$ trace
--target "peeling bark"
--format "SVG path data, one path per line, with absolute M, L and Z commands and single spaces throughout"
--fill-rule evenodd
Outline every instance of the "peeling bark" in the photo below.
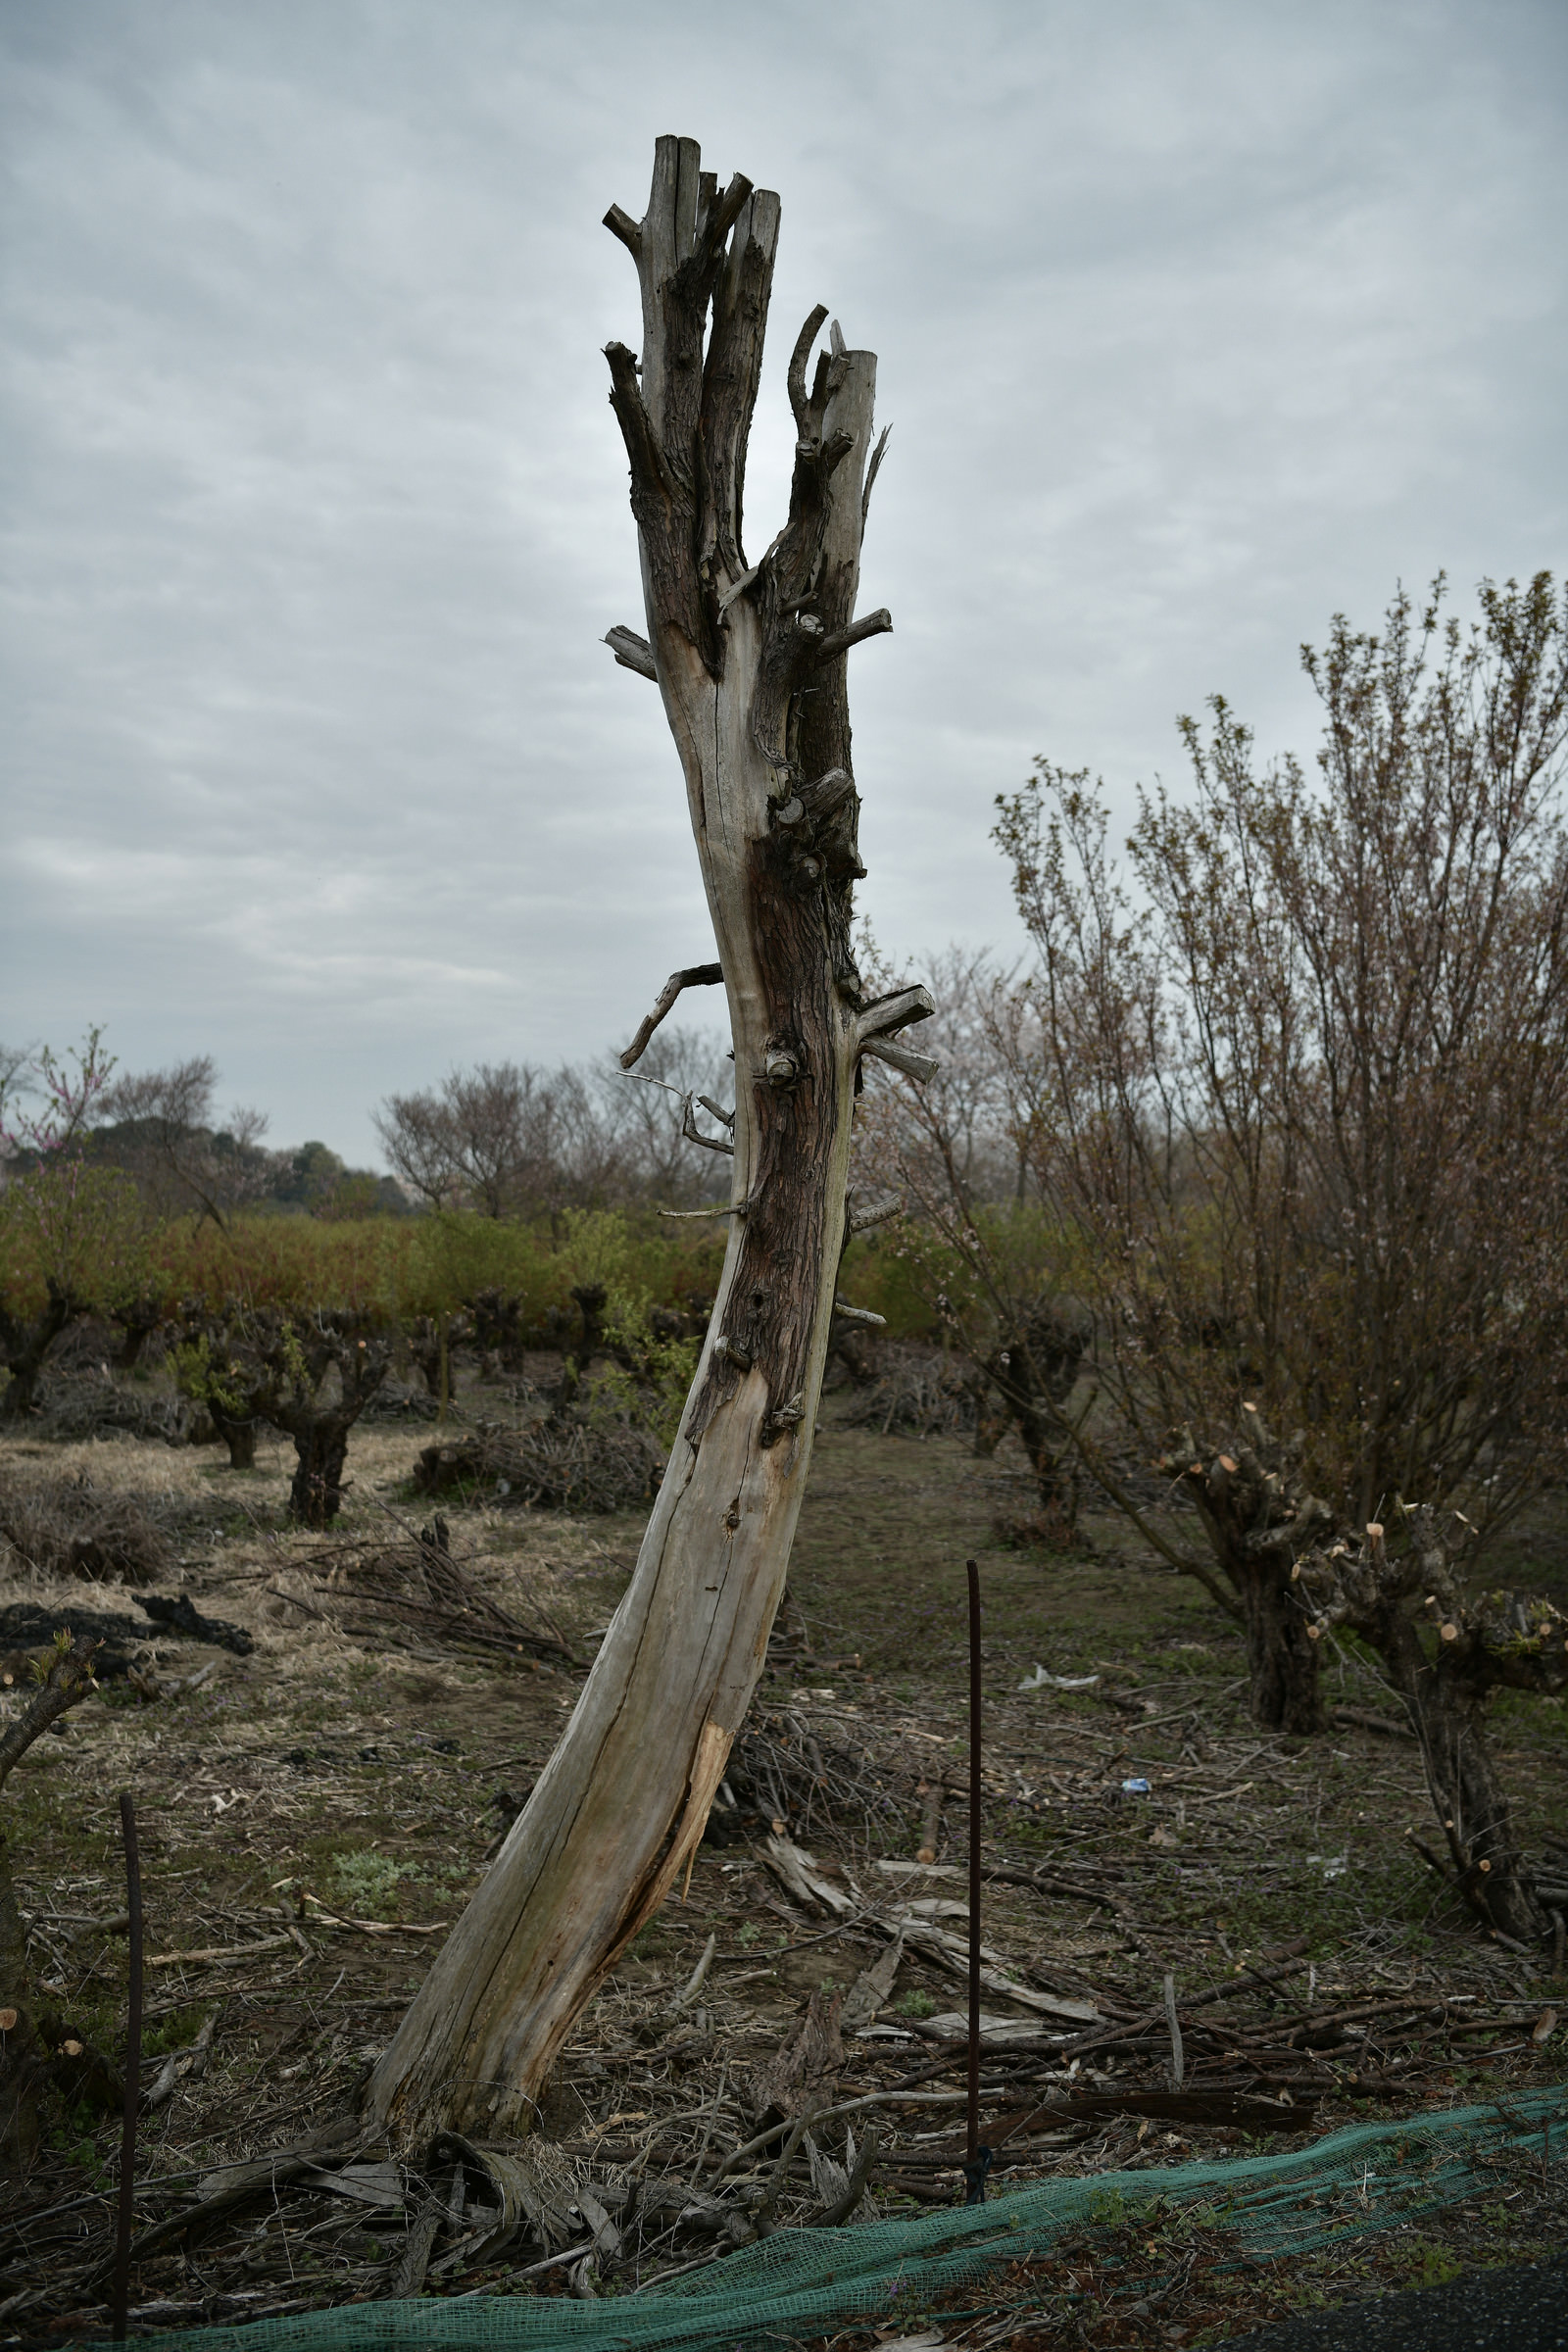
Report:
M 367 2086 L 368 2115 L 407 2147 L 442 2129 L 525 2129 L 558 2048 L 615 1956 L 659 1906 L 695 1848 L 763 1660 L 805 1485 L 846 1227 L 846 1182 L 859 1053 L 931 1010 L 923 990 L 867 1005 L 850 946 L 853 884 L 860 877 L 846 672 L 850 648 L 870 632 L 854 622 L 876 381 L 874 355 L 846 349 L 836 327 L 806 383 L 824 311 L 806 321 L 787 370 L 798 437 L 788 519 L 760 563 L 747 564 L 741 498 L 778 230 L 778 198 L 738 177 L 721 196 L 692 141 L 661 138 L 644 220 L 612 209 L 606 222 L 637 260 L 643 310 L 642 360 L 618 343 L 606 352 L 639 530 L 648 632 L 611 631 L 616 661 L 657 680 L 681 760 L 731 1024 L 737 1077 L 727 1255 L 697 1375 L 634 1574 L 560 1746 Z M 687 984 L 719 976 L 695 964 L 665 989 Z

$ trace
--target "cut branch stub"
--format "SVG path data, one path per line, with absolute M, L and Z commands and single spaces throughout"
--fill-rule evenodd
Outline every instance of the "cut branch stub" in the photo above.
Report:
M 865 1041 L 862 1051 L 919 1083 L 925 1083 L 935 1076 L 941 1065 L 938 1059 L 893 1043 L 884 1037 L 874 1037 Z
M 797 435 L 787 518 L 758 564 L 746 561 L 742 493 L 778 234 L 778 198 L 737 176 L 720 195 L 693 141 L 660 138 L 644 220 L 612 209 L 607 223 L 636 261 L 643 313 L 640 363 L 618 342 L 607 354 L 639 536 L 648 637 L 611 631 L 616 660 L 656 677 L 679 756 L 715 943 L 715 961 L 674 974 L 620 1062 L 628 1071 L 684 987 L 724 980 L 738 1087 L 733 1113 L 711 1106 L 734 1146 L 730 1202 L 687 1213 L 727 1219 L 726 1252 L 705 1348 L 632 1579 L 555 1757 L 370 2080 L 370 2114 L 405 2146 L 427 2142 L 433 2129 L 521 2130 L 583 2003 L 693 1851 L 764 1654 L 808 1471 L 847 1222 L 845 1197 L 859 1054 L 925 1010 L 911 991 L 866 1034 L 851 931 L 859 858 L 845 649 L 889 625 L 881 612 L 856 621 L 864 487 L 872 443 L 876 361 L 836 332 L 810 368 L 825 311 L 812 312 L 788 366 Z
M 649 1014 L 640 1025 L 631 1044 L 619 1057 L 621 1070 L 630 1070 L 641 1057 L 657 1029 L 672 1008 L 682 992 L 689 987 L 716 985 L 723 981 L 722 966 L 715 962 L 683 968 L 670 975 Z
M 935 1011 L 935 1004 L 928 990 L 923 985 L 909 985 L 862 1004 L 858 1027 L 862 1045 L 873 1037 L 889 1037 L 916 1022 L 931 1017 Z
M 631 629 L 618 625 L 607 632 L 604 642 L 609 646 L 618 663 L 657 683 L 658 673 L 652 650 L 647 640 Z
M 819 665 L 844 655 L 855 646 L 876 635 L 893 632 L 892 615 L 884 607 L 839 630 L 823 635 L 815 647 L 815 659 Z

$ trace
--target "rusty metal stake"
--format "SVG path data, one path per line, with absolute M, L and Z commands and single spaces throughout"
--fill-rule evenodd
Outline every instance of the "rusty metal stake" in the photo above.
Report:
M 968 1963 L 967 2150 L 963 2171 L 966 2184 L 965 2205 L 976 2205 L 985 2202 L 985 2180 L 993 2159 L 993 2150 L 979 2142 L 981 1946 L 982 1723 L 981 1604 L 977 1562 L 967 1560 L 970 1682 L 969 1765 L 969 1936 Z
M 112 2309 L 112 2341 L 125 2341 L 128 2318 L 129 2252 L 133 2222 L 135 2149 L 139 2094 L 143 1980 L 143 1926 L 138 1842 L 133 1803 L 129 1792 L 122 1792 L 120 1803 L 124 1847 L 129 1930 L 129 1982 L 123 2115 Z

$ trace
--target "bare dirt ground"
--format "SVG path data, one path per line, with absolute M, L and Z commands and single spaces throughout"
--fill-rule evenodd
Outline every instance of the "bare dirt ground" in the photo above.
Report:
M 1452 1911 L 1407 1840 L 1428 1810 L 1413 1743 L 1365 1727 L 1381 1695 L 1352 1658 L 1333 1668 L 1340 1728 L 1313 1744 L 1259 1734 L 1244 1716 L 1240 1638 L 1204 1595 L 1146 1558 L 1115 1522 L 1090 1517 L 1072 1552 L 1002 1549 L 992 1522 L 1029 1506 L 1019 1457 L 849 1427 L 828 1408 L 782 1617 L 710 1843 L 589 2010 L 524 2150 L 539 2212 L 499 2243 L 481 2172 L 446 2157 L 412 2175 L 360 2150 L 363 2195 L 296 2180 L 194 2230 L 179 2222 L 224 2165 L 314 2142 L 343 2114 L 558 1737 L 583 1670 L 389 1615 L 364 1563 L 410 1545 L 429 1512 L 407 1486 L 429 1424 L 375 1424 L 355 1433 L 345 1520 L 324 1538 L 283 1528 L 289 1452 L 265 1446 L 255 1472 L 229 1472 L 219 1449 L 13 1436 L 0 1445 L 0 1489 L 65 1479 L 137 1498 L 167 1546 L 155 1589 L 249 1632 L 248 1656 L 138 1630 L 139 1690 L 120 1676 L 28 1752 L 2 1800 L 33 1962 L 72 2039 L 114 2058 L 123 2045 L 127 1975 L 118 1792 L 134 1793 L 144 1859 L 149 1966 L 137 2224 L 157 2234 L 133 2273 L 134 2330 L 296 2311 L 409 2289 L 411 2251 L 430 2216 L 416 2292 L 628 2293 L 714 2252 L 720 2234 L 821 2219 L 873 2122 L 881 2141 L 854 2220 L 961 2201 L 964 1788 L 962 1560 L 980 1558 L 986 1600 L 986 1940 L 994 1956 L 982 2114 L 999 2183 L 1296 2146 L 1348 2121 L 1494 2098 L 1560 2079 L 1568 1982 L 1539 1956 L 1485 1942 Z M 1560 2249 L 1568 2207 L 1559 2167 L 1501 2167 L 1482 2196 L 1412 2226 L 1287 2264 L 1239 2264 L 1221 2232 L 1182 2243 L 1179 2289 L 1135 2312 L 1107 2284 L 1126 2253 L 1111 2227 L 930 2320 L 946 2341 L 1112 2345 L 1215 2341 L 1280 2313 Z M 81 2098 L 0 2221 L 0 2341 L 55 2344 L 103 2335 L 119 2125 Z M 632 1567 L 641 1523 L 490 1504 L 446 1510 L 452 1555 L 486 1601 L 589 1658 Z M 1541 1702 L 1502 1708 L 1495 1724 L 1528 1844 L 1564 1828 L 1568 1709 Z M 47 1576 L 0 1545 L 0 1601 L 139 1618 L 126 1584 Z M 835 2110 L 778 2166 L 793 2112 Z M 1179 2092 L 1164 1987 L 1170 1977 L 1183 2045 Z M 913 1859 L 934 1816 L 937 1863 Z

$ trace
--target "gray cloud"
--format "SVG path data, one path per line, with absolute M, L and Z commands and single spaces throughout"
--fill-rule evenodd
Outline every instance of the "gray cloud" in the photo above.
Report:
M 1093 5 L 581 9 L 477 0 L 338 4 L 0 4 L 6 155 L 4 701 L 8 715 L 4 1033 L 67 1037 L 99 1017 L 131 1064 L 212 1050 L 234 1095 L 270 1105 L 279 1139 L 314 1133 L 368 1154 L 369 1105 L 462 1058 L 593 1054 L 626 1033 L 665 972 L 708 938 L 677 769 L 653 690 L 612 665 L 597 639 L 638 613 L 635 548 L 600 347 L 637 322 L 626 258 L 597 224 L 611 198 L 640 211 L 655 133 L 677 128 L 784 197 L 782 252 L 748 502 L 758 546 L 781 516 L 788 442 L 782 353 L 819 296 L 880 356 L 881 407 L 896 432 L 873 511 L 863 600 L 893 607 L 898 633 L 859 655 L 854 687 L 869 913 L 888 947 L 1014 937 L 989 809 L 1039 751 L 1102 769 L 1119 793 L 1176 761 L 1171 717 L 1222 687 L 1272 744 L 1310 740 L 1294 649 L 1338 608 L 1372 620 L 1395 581 L 1562 566 L 1565 18 L 1556 6 Z

